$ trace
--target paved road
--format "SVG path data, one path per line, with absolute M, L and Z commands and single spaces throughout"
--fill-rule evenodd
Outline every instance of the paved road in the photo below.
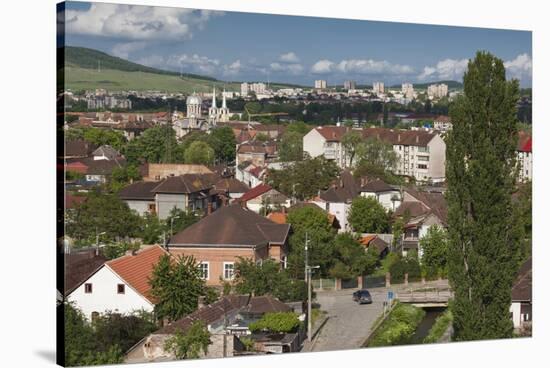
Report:
M 359 348 L 366 339 L 373 324 L 378 317 L 383 311 L 383 302 L 386 297 L 386 288 L 378 288 L 376 289 L 369 289 L 373 298 L 373 303 L 360 305 L 352 300 L 352 294 L 355 289 L 351 289 L 336 291 L 329 291 L 317 292 L 317 302 L 321 305 L 321 309 L 327 311 L 330 318 L 320 332 L 316 339 L 311 351 L 323 351 Z

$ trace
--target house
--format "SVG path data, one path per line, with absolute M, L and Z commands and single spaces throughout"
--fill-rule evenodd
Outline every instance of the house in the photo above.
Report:
M 263 167 L 267 163 L 269 158 L 275 157 L 276 153 L 276 146 L 274 142 L 248 141 L 238 145 L 236 155 L 236 166 L 243 162 L 248 161 L 254 165 Z
M 134 182 L 123 188 L 118 193 L 118 197 L 128 205 L 130 209 L 134 210 L 144 217 L 146 213 L 153 214 L 157 214 L 156 194 L 152 190 L 160 183 L 153 181 L 142 181 L 138 182 Z
M 226 178 L 222 178 L 214 184 L 212 190 L 219 196 L 223 195 L 228 201 L 228 203 L 232 203 L 240 198 L 247 192 L 251 189 L 243 183 L 236 179 L 231 177 Z
M 360 195 L 360 184 L 357 179 L 355 179 L 349 170 L 345 170 L 339 175 L 341 176 L 331 184 L 330 188 L 322 192 L 315 198 L 311 202 L 317 205 L 321 208 L 329 213 L 334 215 L 340 225 L 340 232 L 350 231 L 351 229 L 348 223 L 348 216 L 353 199 Z
M 530 257 L 520 268 L 514 284 L 512 288 L 512 302 L 510 310 L 514 327 L 517 331 L 523 328 L 529 328 L 532 322 L 532 258 Z
M 229 295 L 209 305 L 200 305 L 196 311 L 154 332 L 130 349 L 126 354 L 125 363 L 137 363 L 175 360 L 175 356 L 170 352 L 164 349 L 165 341 L 179 331 L 185 333 L 195 321 L 202 321 L 210 333 L 210 343 L 207 354 L 200 357 L 209 358 L 233 356 L 243 347 L 237 337 L 244 335 L 249 336 L 250 332 L 248 328 L 249 324 L 260 319 L 266 313 L 286 312 L 293 311 L 290 307 L 273 297 L 269 296 Z
M 267 259 L 272 259 L 281 263 L 281 267 L 286 267 L 288 248 L 288 237 L 291 225 L 283 224 L 277 224 L 238 204 L 228 206 L 224 206 L 192 225 L 171 237 L 168 244 L 170 253 L 174 255 L 192 255 L 199 263 L 207 285 L 220 285 L 222 280 L 232 280 L 234 273 L 234 263 L 238 261 L 238 257 L 249 258 L 256 262 Z
M 262 208 L 268 208 L 273 209 L 281 207 L 290 207 L 290 199 L 283 194 L 266 184 L 260 184 L 244 193 L 239 199 L 239 202 L 246 206 L 249 209 L 259 214 Z
M 521 182 L 532 181 L 532 166 L 533 162 L 532 149 L 532 137 L 527 133 L 521 130 L 518 134 L 517 158 L 519 171 L 519 176 L 518 180 Z
M 64 280 L 63 295 L 68 296 L 70 292 L 74 290 L 86 280 L 107 262 L 107 258 L 95 247 L 91 247 L 82 249 L 73 249 L 69 247 L 65 247 L 64 254 Z
M 393 187 L 386 183 L 382 180 L 378 179 L 373 179 L 375 180 L 367 181 L 360 189 L 360 195 L 364 197 L 373 197 L 387 210 L 395 211 L 396 207 L 397 209 L 401 203 L 401 193 L 399 189 Z
M 146 163 L 140 167 L 140 172 L 142 176 L 144 181 L 159 181 L 167 178 L 173 176 L 178 176 L 188 174 L 212 174 L 213 172 L 204 165 L 190 164 L 162 164 Z
M 65 142 L 64 159 L 82 158 L 87 157 L 95 150 L 96 146 L 84 140 L 66 140 Z
M 254 165 L 251 161 L 244 161 L 236 166 L 236 179 L 242 182 L 251 188 L 263 183 L 263 178 L 268 169 L 264 166 L 258 166 Z
M 303 150 L 313 157 L 323 156 L 329 160 L 334 160 L 342 169 L 353 165 L 350 160 L 341 142 L 344 135 L 349 132 L 356 131 L 365 139 L 375 139 L 380 140 L 391 145 L 398 158 L 398 162 L 394 167 L 386 168 L 398 175 L 408 176 L 420 181 L 443 182 L 445 178 L 445 143 L 439 134 L 422 130 L 406 130 L 378 128 L 352 129 L 348 127 L 336 126 L 324 126 L 313 129 L 303 137 Z
M 374 247 L 378 251 L 380 259 L 384 258 L 389 252 L 389 244 L 376 234 L 366 234 L 360 238 L 359 242 L 367 249 Z
M 87 278 L 68 291 L 68 300 L 75 303 L 77 307 L 81 309 L 86 318 L 92 320 L 100 313 L 110 311 L 123 314 L 141 310 L 152 312 L 155 302 L 151 294 L 149 282 L 152 272 L 160 257 L 169 253 L 158 245 L 152 245 L 135 252 L 131 252 L 121 257 L 106 262 Z
M 98 148 L 92 152 L 92 156 L 94 160 L 115 160 L 119 159 L 123 157 L 118 151 L 109 145 L 103 145 Z
M 440 131 L 444 133 L 452 129 L 452 124 L 449 116 L 441 115 L 438 116 L 438 117 L 434 119 L 434 129 Z
M 426 235 L 429 228 L 434 225 L 444 228 L 447 226 L 447 205 L 444 196 L 441 192 L 431 192 L 421 191 L 411 188 L 407 188 L 404 192 L 403 200 L 401 204 L 394 213 L 394 218 L 400 217 L 406 220 L 404 232 L 400 241 L 400 245 L 403 255 L 406 255 L 409 250 L 417 250 L 419 258 L 422 256 L 422 250 L 419 244 L 421 239 Z

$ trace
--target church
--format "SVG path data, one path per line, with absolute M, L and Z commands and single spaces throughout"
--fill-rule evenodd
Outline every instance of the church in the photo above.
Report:
M 211 107 L 208 110 L 208 116 L 203 117 L 202 112 L 202 98 L 194 92 L 194 93 L 186 98 L 186 108 L 187 112 L 185 117 L 181 117 L 179 111 L 174 111 L 172 118 L 173 127 L 176 132 L 176 137 L 180 138 L 188 134 L 193 131 L 205 131 L 207 132 L 216 127 L 218 122 L 225 122 L 229 121 L 230 113 L 226 101 L 225 92 L 222 96 L 222 103 L 221 107 L 217 107 L 216 96 L 216 91 L 214 87 L 213 91 Z

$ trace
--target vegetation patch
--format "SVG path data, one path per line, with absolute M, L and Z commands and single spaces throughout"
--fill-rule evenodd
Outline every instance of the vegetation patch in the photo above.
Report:
M 389 316 L 374 333 L 373 336 L 368 344 L 368 347 L 402 345 L 411 343 L 414 334 L 417 327 L 425 315 L 425 311 L 420 308 L 405 304 L 397 303 Z
M 423 342 L 426 343 L 434 343 L 438 342 L 452 322 L 453 318 L 450 309 L 448 309 L 442 314 L 437 318 L 429 333 L 425 338 Z

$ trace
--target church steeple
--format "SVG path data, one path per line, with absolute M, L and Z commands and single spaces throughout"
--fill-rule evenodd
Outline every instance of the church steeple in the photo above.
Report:
M 212 108 L 217 108 L 216 103 L 216 91 L 214 86 L 213 91 L 212 104 Z

